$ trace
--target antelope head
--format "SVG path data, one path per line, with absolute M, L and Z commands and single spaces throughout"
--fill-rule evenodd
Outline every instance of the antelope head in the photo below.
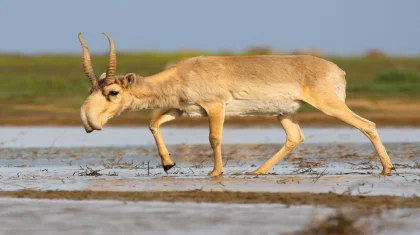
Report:
M 115 74 L 117 66 L 116 57 L 116 53 L 114 43 L 112 39 L 107 33 L 102 33 L 108 38 L 110 50 L 107 71 L 98 78 L 94 72 L 92 66 L 89 50 L 80 33 L 79 33 L 78 37 L 82 47 L 83 55 L 83 68 L 85 74 L 91 83 L 88 97 L 82 106 L 80 115 L 86 132 L 89 133 L 95 130 L 101 130 L 104 124 L 111 118 L 118 115 L 132 104 L 134 98 L 130 92 L 130 89 L 136 81 L 136 75 L 132 73 L 121 76 L 116 76 Z

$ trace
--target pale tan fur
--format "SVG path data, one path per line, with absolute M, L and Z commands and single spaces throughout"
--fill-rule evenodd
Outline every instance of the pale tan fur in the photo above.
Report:
M 107 120 L 125 110 L 156 109 L 167 109 L 170 110 L 156 117 L 151 121 L 150 126 L 165 170 L 170 169 L 174 164 L 164 143 L 159 130 L 160 125 L 183 115 L 208 117 L 210 129 L 209 140 L 214 152 L 214 168 L 208 175 L 217 176 L 223 174 L 223 168 L 221 151 L 222 131 L 225 116 L 273 115 L 278 117 L 287 135 L 286 142 L 279 152 L 252 173 L 257 174 L 264 174 L 291 151 L 299 145 L 304 139 L 295 118 L 295 113 L 304 102 L 308 103 L 329 115 L 337 118 L 361 130 L 371 141 L 377 151 L 383 166 L 383 173 L 388 174 L 393 167 L 385 149 L 376 131 L 375 124 L 354 114 L 345 104 L 345 89 L 346 85 L 345 72 L 333 63 L 317 57 L 306 55 L 282 56 L 267 55 L 266 56 L 232 57 L 219 57 L 215 56 L 190 58 L 176 63 L 160 73 L 144 78 L 131 73 L 124 76 L 116 76 L 112 79 L 99 79 L 99 88 L 94 90 L 83 105 L 81 111 L 81 117 L 87 131 L 100 130 Z M 113 96 L 108 94 L 112 91 L 118 91 L 119 95 Z

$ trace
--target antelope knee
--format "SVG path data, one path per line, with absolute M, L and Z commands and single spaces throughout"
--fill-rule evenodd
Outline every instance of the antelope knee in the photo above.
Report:
M 154 136 L 158 131 L 158 127 L 152 124 L 150 124 L 149 127 L 149 129 Z
M 285 146 L 285 147 L 288 151 L 292 151 L 294 149 L 302 142 L 303 142 L 304 139 L 300 137 L 301 138 L 295 139 L 287 139 Z
M 221 137 L 219 136 L 215 136 L 211 135 L 209 138 L 210 144 L 212 148 L 213 148 L 217 147 L 221 145 Z
M 373 138 L 377 138 L 378 136 L 376 129 L 376 124 L 373 122 L 369 122 L 367 126 L 363 127 L 362 132 L 364 132 L 368 137 Z

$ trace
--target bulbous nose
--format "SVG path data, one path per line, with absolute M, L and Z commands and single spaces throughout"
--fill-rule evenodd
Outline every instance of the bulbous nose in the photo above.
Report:
M 107 117 L 106 112 L 108 108 L 108 104 L 105 100 L 102 94 L 98 92 L 94 92 L 86 99 L 85 103 L 81 106 L 80 116 L 86 131 L 88 134 L 94 130 L 102 130 L 103 125 L 106 123 Z
M 87 133 L 91 133 L 94 130 L 89 123 L 87 119 L 86 110 L 85 112 L 85 108 L 83 105 L 81 108 L 80 115 L 82 122 L 84 126 L 84 128 Z

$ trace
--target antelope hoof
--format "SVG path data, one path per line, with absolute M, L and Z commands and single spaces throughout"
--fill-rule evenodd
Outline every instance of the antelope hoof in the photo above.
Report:
M 175 166 L 177 164 L 175 163 L 168 165 L 163 165 L 163 168 L 166 173 L 169 171 L 167 170 L 169 170 Z
M 386 168 L 384 167 L 382 171 L 382 175 L 389 176 L 391 175 L 391 171 L 396 169 L 395 168 L 395 167 Z
M 208 175 L 209 176 L 215 177 L 222 176 L 223 175 L 223 171 L 215 171 L 213 170 L 209 172 Z

